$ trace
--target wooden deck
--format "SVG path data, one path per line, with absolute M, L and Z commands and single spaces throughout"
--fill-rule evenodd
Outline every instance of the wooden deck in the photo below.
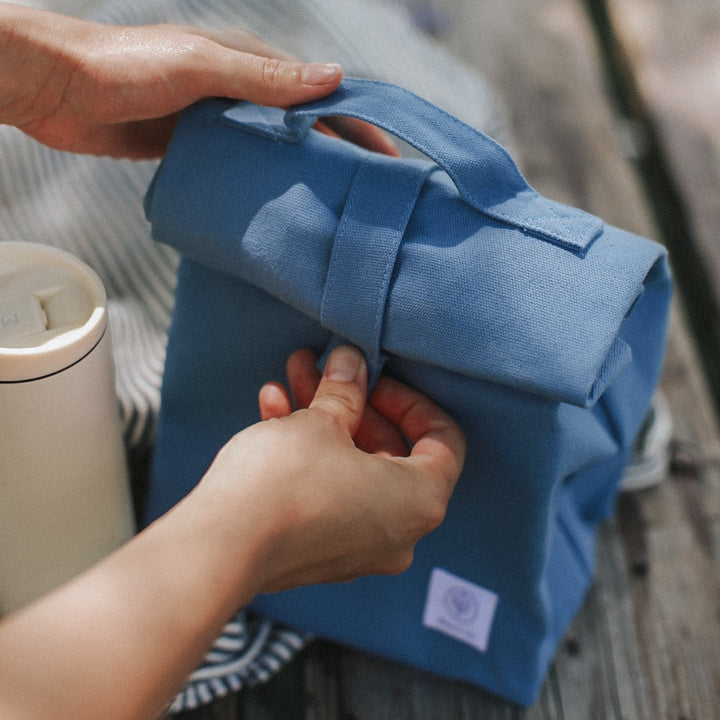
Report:
M 704 720 L 720 717 L 720 437 L 716 420 L 720 362 L 715 361 L 720 343 L 720 162 L 720 4 L 715 0 L 606 0 L 537 0 L 433 0 L 432 7 L 444 17 L 439 40 L 480 69 L 505 99 L 519 147 L 521 167 L 532 184 L 547 196 L 587 209 L 612 223 L 665 242 L 670 249 L 680 288 L 672 320 L 670 345 L 662 385 L 669 400 L 674 422 L 673 458 L 667 480 L 657 488 L 619 498 L 617 516 L 600 531 L 597 578 L 585 604 L 560 647 L 538 703 L 524 711 L 467 685 L 444 681 L 409 668 L 325 644 L 314 645 L 265 690 L 226 699 L 208 709 L 186 714 L 186 719 L 303 718 L 310 720 L 442 720 L 539 719 Z

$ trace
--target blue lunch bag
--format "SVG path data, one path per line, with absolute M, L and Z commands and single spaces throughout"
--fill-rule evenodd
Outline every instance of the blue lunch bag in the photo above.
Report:
M 593 578 L 595 530 L 612 511 L 617 486 L 658 380 L 664 350 L 671 283 L 665 250 L 658 244 L 607 225 L 594 216 L 541 197 L 527 183 L 506 151 L 494 141 L 402 88 L 372 81 L 348 79 L 330 97 L 286 111 L 219 99 L 200 102 L 185 112 L 145 200 L 154 238 L 182 253 L 163 386 L 159 429 L 147 507 L 148 523 L 183 497 L 202 476 L 220 447 L 239 429 L 258 420 L 256 393 L 264 381 L 283 378 L 286 357 L 301 346 L 322 352 L 342 341 L 364 350 L 374 377 L 382 370 L 425 392 L 461 423 L 468 440 L 467 461 L 442 526 L 419 542 L 412 567 L 400 576 L 363 578 L 350 583 L 309 587 L 260 597 L 253 606 L 258 612 L 329 639 L 480 686 L 520 704 L 535 700 L 559 640 L 578 608 Z M 429 159 L 399 159 L 376 154 L 311 128 L 318 118 L 335 115 L 357 117 L 385 129 L 420 150 Z

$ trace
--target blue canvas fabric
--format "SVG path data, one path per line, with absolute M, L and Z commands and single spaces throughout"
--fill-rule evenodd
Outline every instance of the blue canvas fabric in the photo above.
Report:
M 412 568 L 398 577 L 368 577 L 346 584 L 308 587 L 258 598 L 252 608 L 301 629 L 438 673 L 469 681 L 524 705 L 535 699 L 558 642 L 584 597 L 593 575 L 595 529 L 612 510 L 617 485 L 657 382 L 664 350 L 671 283 L 665 250 L 655 243 L 607 225 L 594 216 L 541 197 L 527 183 L 507 152 L 492 140 L 398 86 L 347 78 L 337 92 L 322 100 L 285 111 L 222 100 L 203 101 L 185 113 L 145 200 L 155 239 L 173 246 L 182 254 L 163 385 L 160 424 L 146 517 L 150 521 L 187 494 L 231 434 L 258 420 L 256 393 L 264 381 L 283 377 L 286 356 L 303 346 L 322 353 L 340 341 L 361 346 L 375 376 L 382 370 L 422 390 L 457 418 L 468 438 L 468 458 L 442 526 L 419 543 Z M 311 129 L 318 117 L 345 115 L 371 121 L 419 149 L 429 160 L 388 158 Z

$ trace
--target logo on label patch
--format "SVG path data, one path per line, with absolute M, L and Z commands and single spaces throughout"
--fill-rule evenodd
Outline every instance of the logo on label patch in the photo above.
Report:
M 462 586 L 453 586 L 446 590 L 443 597 L 443 604 L 448 614 L 449 618 L 461 624 L 472 624 L 477 618 L 480 611 L 480 604 L 475 594 L 470 590 Z
M 466 579 L 453 574 L 441 568 L 435 568 L 431 571 L 422 623 L 427 627 L 467 644 L 482 652 L 486 652 L 498 600 L 498 594 Z

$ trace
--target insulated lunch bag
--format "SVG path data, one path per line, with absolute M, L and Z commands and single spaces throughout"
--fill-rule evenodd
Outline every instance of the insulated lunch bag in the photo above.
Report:
M 593 576 L 595 531 L 612 510 L 617 486 L 657 382 L 663 357 L 671 286 L 665 250 L 655 243 L 607 225 L 594 216 L 541 197 L 527 183 L 506 151 L 492 140 L 404 89 L 378 82 L 348 79 L 330 97 L 286 111 L 219 99 L 200 102 L 184 113 L 145 200 L 154 238 L 182 253 L 163 384 L 159 430 L 147 506 L 148 522 L 180 500 L 202 476 L 220 447 L 239 429 L 258 420 L 256 393 L 264 381 L 283 378 L 286 357 L 301 346 L 321 352 L 342 341 L 362 348 L 374 376 L 383 371 L 429 395 L 461 424 L 469 443 L 466 463 L 441 527 L 418 542 L 412 568 L 397 577 L 373 576 L 342 584 L 307 587 L 257 598 L 255 611 L 326 638 L 475 684 L 523 705 L 535 700 L 558 642 L 583 599 Z M 428 159 L 385 157 L 312 129 L 318 117 L 346 115 L 372 122 L 420 150 Z

